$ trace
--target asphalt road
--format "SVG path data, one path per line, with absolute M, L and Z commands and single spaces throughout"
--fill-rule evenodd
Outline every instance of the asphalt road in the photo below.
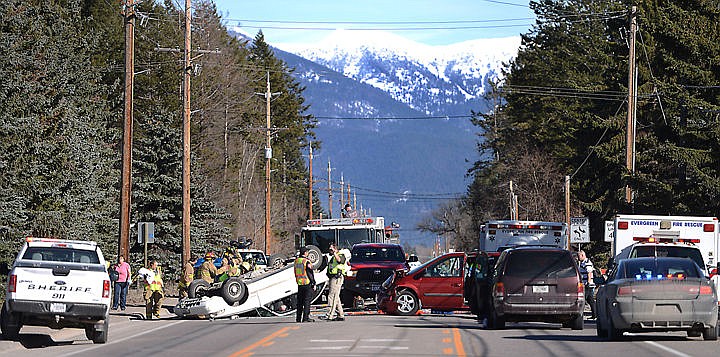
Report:
M 700 338 L 689 338 L 683 333 L 662 333 L 627 336 L 624 341 L 610 342 L 596 337 L 594 321 L 586 321 L 585 331 L 575 331 L 561 328 L 558 324 L 529 323 L 509 324 L 507 330 L 493 331 L 484 329 L 470 314 L 436 315 L 431 314 L 409 317 L 399 317 L 373 314 L 348 316 L 344 322 L 328 322 L 317 319 L 314 323 L 295 324 L 294 317 L 245 318 L 214 320 L 181 320 L 166 312 L 161 320 L 143 320 L 141 307 L 136 307 L 112 316 L 108 344 L 96 345 L 86 339 L 82 330 L 70 329 L 55 331 L 46 328 L 28 327 L 22 329 L 20 341 L 0 341 L 0 356 L 226 356 L 419 356 L 611 356 L 715 356 L 720 345 L 719 341 L 704 341 Z M 313 314 L 317 316 L 323 312 L 317 309 Z

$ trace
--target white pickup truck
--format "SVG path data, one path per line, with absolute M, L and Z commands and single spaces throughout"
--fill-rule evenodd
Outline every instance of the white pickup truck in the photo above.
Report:
M 84 328 L 87 338 L 96 343 L 103 343 L 107 342 L 109 310 L 111 301 L 111 283 L 101 251 L 95 242 L 28 237 L 17 257 L 8 276 L 8 286 L 5 299 L 0 316 L 0 325 L 4 339 L 17 340 L 21 326 L 46 326 L 54 329 L 71 328 Z

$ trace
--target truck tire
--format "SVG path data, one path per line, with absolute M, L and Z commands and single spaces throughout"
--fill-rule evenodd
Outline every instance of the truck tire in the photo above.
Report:
M 19 314 L 12 312 L 8 311 L 7 303 L 3 303 L 2 310 L 0 313 L 0 328 L 2 332 L 3 339 L 12 341 L 17 340 L 19 336 L 19 332 L 22 327 Z
M 242 304 L 247 300 L 248 296 L 247 292 L 248 292 L 246 284 L 238 277 L 231 277 L 223 282 L 220 293 L 221 297 L 223 298 L 228 305 L 234 305 L 235 303 Z
M 420 303 L 419 299 L 415 295 L 415 294 L 408 290 L 403 290 L 398 294 L 396 299 L 398 305 L 397 310 L 397 314 L 403 316 L 408 316 L 415 315 L 419 309 Z
M 204 280 L 200 279 L 195 279 L 189 284 L 188 289 L 188 298 L 197 298 L 205 296 L 209 296 L 209 292 L 210 284 Z
M 285 264 L 285 260 L 282 255 L 278 254 L 273 254 L 275 255 L 271 255 L 268 259 L 268 265 L 271 269 L 275 269 L 283 267 Z
M 709 327 L 705 328 L 702 332 L 702 335 L 704 340 L 710 340 L 714 341 L 718 339 L 718 327 L 717 325 L 713 327 Z
M 493 305 L 492 307 L 491 305 L 488 324 L 491 329 L 497 330 L 501 330 L 505 328 L 505 318 L 504 316 L 500 316 L 495 309 Z
M 317 271 L 321 270 L 316 268 L 316 263 L 321 261 L 323 256 L 322 252 L 321 251 L 317 246 L 313 245 L 309 245 L 306 247 L 308 250 L 308 257 L 307 257 L 311 262 L 313 265 L 313 270 Z
M 103 325 L 102 329 L 94 329 L 94 333 L 92 339 L 93 343 L 96 344 L 104 344 L 107 342 L 108 334 L 109 322 L 109 318 L 106 318 L 103 323 Z M 86 333 L 87 335 L 87 330 Z

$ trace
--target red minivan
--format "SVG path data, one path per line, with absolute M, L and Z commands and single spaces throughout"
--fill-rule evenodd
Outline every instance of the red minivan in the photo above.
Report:
M 377 295 L 378 309 L 387 313 L 401 315 L 415 315 L 419 309 L 433 309 L 446 311 L 461 310 L 470 310 L 469 306 L 465 304 L 463 294 L 463 282 L 466 269 L 467 257 L 463 251 L 445 254 L 427 262 L 412 270 L 404 276 L 393 275 L 384 282 L 382 292 Z

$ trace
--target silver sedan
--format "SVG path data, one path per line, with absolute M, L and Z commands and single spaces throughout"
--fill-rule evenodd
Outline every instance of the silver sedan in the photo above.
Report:
M 718 340 L 718 304 L 716 288 L 704 275 L 701 269 L 692 260 L 685 258 L 657 257 L 622 259 L 608 276 L 608 281 L 597 290 L 597 334 L 612 340 L 620 339 L 625 332 L 686 331 L 689 337 L 698 337 L 702 335 L 704 340 Z

